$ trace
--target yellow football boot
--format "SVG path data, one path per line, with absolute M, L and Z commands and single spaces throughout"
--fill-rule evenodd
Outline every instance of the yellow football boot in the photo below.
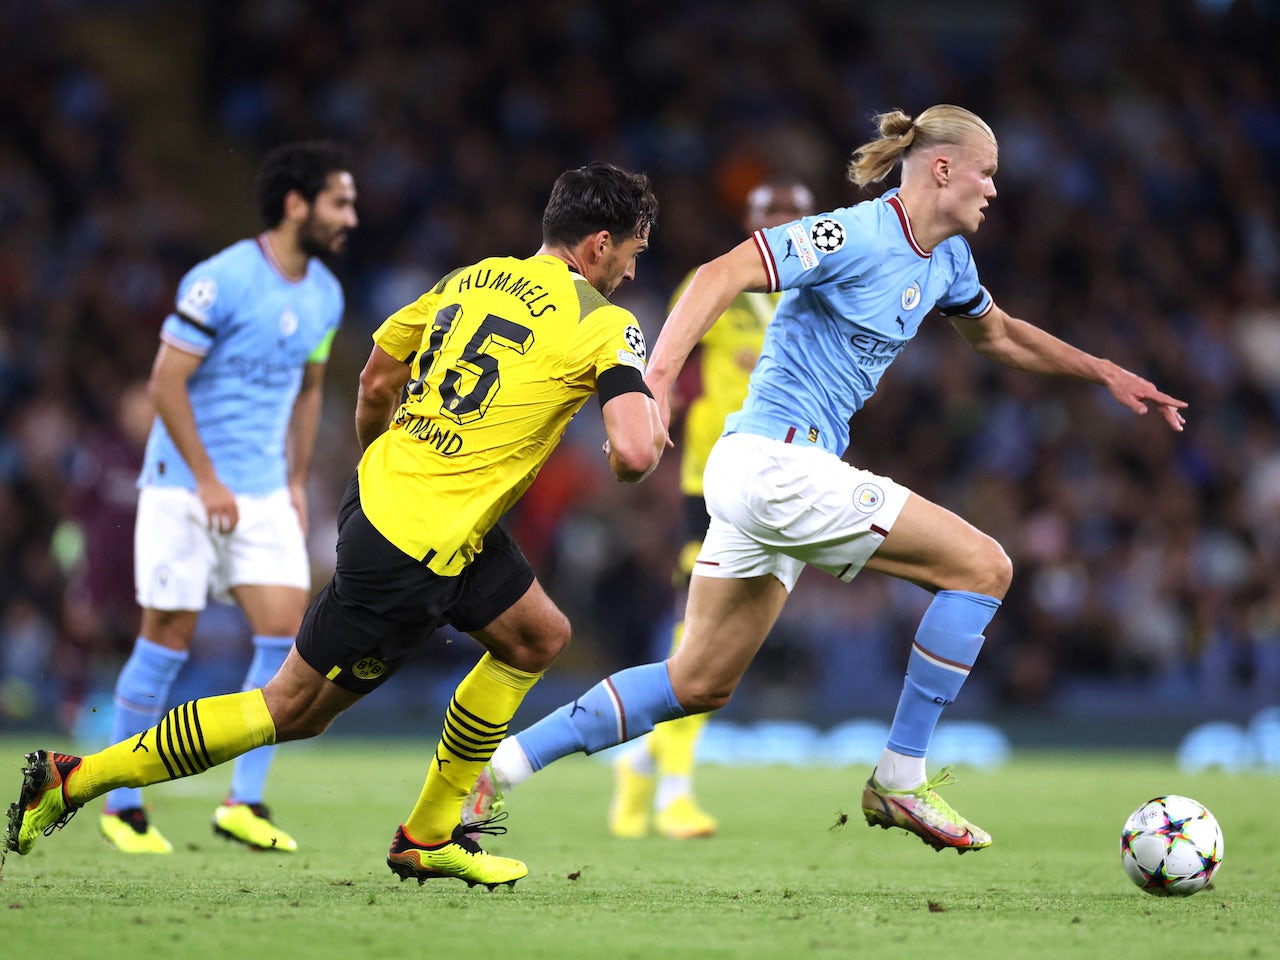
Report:
M 165 854 L 173 852 L 172 844 L 149 822 L 144 810 L 135 807 L 101 815 L 99 819 L 100 830 L 109 845 L 124 853 L 133 854 Z
M 38 750 L 25 756 L 28 765 L 23 768 L 23 782 L 18 800 L 9 806 L 5 848 L 26 856 L 39 836 L 51 834 L 54 830 L 63 828 L 81 806 L 69 800 L 66 793 L 66 780 L 80 765 L 81 757 L 42 750 Z
M 414 878 L 421 884 L 429 879 L 452 878 L 461 880 L 469 886 L 484 885 L 491 891 L 500 883 L 512 887 L 529 872 L 527 867 L 522 861 L 488 854 L 469 835 L 506 833 L 506 827 L 492 826 L 492 819 L 457 826 L 451 839 L 435 844 L 420 844 L 405 833 L 402 824 L 397 830 L 387 858 L 388 867 L 403 880 Z
M 712 837 L 718 829 L 718 821 L 699 806 L 695 799 L 689 793 L 678 797 L 655 815 L 655 830 L 662 836 L 673 839 L 685 839 Z

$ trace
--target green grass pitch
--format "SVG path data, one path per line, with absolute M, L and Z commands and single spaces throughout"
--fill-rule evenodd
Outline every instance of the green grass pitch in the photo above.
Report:
M 433 742 L 363 742 L 332 736 L 280 749 L 267 799 L 302 847 L 294 856 L 251 853 L 212 836 L 208 818 L 227 787 L 228 768 L 148 790 L 153 818 L 176 847 L 170 856 L 139 858 L 114 853 L 97 836 L 97 802 L 26 857 L 9 856 L 0 885 L 0 955 L 58 960 L 162 960 L 166 958 L 432 958 L 438 960 L 859 957 L 1025 958 L 1269 958 L 1280 941 L 1280 777 L 1257 774 L 1181 774 L 1170 756 L 1055 752 L 1018 753 L 999 770 L 960 769 L 947 798 L 994 835 L 992 848 L 970 854 L 936 853 L 905 833 L 866 828 L 858 804 L 866 769 L 703 766 L 697 775 L 702 800 L 721 820 L 721 834 L 707 841 L 614 840 L 603 822 L 612 782 L 607 765 L 575 757 L 545 771 L 510 796 L 509 835 L 489 840 L 491 851 L 527 860 L 531 874 L 512 889 L 467 888 L 457 881 L 399 882 L 384 865 L 390 837 L 417 796 Z M 1118 835 L 1126 817 L 1140 802 L 1161 793 L 1183 793 L 1206 803 L 1223 825 L 1227 856 L 1213 887 L 1189 899 L 1157 899 L 1128 882 L 1118 860 Z M 23 751 L 42 744 L 0 737 L 0 797 L 6 807 L 17 795 Z

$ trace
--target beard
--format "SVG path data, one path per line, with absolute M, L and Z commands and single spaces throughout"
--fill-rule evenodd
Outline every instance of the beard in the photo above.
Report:
M 308 257 L 315 257 L 328 264 L 339 254 L 345 245 L 346 231 L 341 229 L 325 232 L 314 216 L 310 216 L 300 225 L 298 233 L 298 246 Z

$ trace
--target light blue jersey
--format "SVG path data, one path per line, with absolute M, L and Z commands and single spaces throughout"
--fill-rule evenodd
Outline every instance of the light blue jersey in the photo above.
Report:
M 726 420 L 726 432 L 752 433 L 792 442 L 813 444 L 840 456 L 848 446 L 848 419 L 872 396 L 882 375 L 936 305 L 946 315 L 980 317 L 990 310 L 994 302 L 980 283 L 967 241 L 953 236 L 928 253 L 915 241 L 907 215 L 894 189 L 883 197 L 756 232 L 753 236 L 768 276 L 769 291 L 785 290 L 770 324 L 743 409 Z
M 287 473 L 285 450 L 287 428 L 307 363 L 326 362 L 345 304 L 337 277 L 315 257 L 309 260 L 305 278 L 290 280 L 275 261 L 264 236 L 238 242 L 191 269 L 180 283 L 175 308 L 163 325 L 160 338 L 170 346 L 204 358 L 189 381 L 188 390 L 198 432 L 221 481 L 235 494 L 262 494 L 285 486 Z M 195 489 L 195 479 L 158 416 L 149 437 L 139 484 Z

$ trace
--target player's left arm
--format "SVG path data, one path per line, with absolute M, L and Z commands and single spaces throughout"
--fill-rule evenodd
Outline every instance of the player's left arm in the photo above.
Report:
M 313 455 L 315 441 L 321 413 L 325 362 L 308 362 L 304 368 L 302 383 L 294 404 L 287 434 L 287 480 L 291 500 L 305 532 L 307 527 L 307 507 L 306 484 Z
M 973 349 L 981 355 L 1011 367 L 1045 375 L 1074 377 L 1106 386 L 1118 402 L 1140 415 L 1145 415 L 1153 402 L 1172 430 L 1181 431 L 1185 422 L 1181 412 L 1188 404 L 1157 389 L 1154 384 L 1109 360 L 1093 356 L 1073 346 L 1032 324 L 1012 316 L 992 302 L 989 310 L 977 318 L 954 314 L 948 318 Z
M 657 405 L 645 384 L 639 370 L 628 365 L 618 365 L 605 371 L 599 376 L 598 393 L 607 438 L 604 447 L 612 473 L 622 482 L 636 483 L 644 479 L 656 468 L 667 445 L 668 439 Z
M 590 367 L 606 433 L 603 449 L 614 477 L 622 482 L 635 483 L 644 479 L 656 468 L 665 449 L 670 443 L 661 412 L 644 378 L 646 347 L 643 331 L 632 314 L 611 305 L 592 316 L 601 320 L 599 327 L 604 337 L 587 339 L 588 353 L 584 355 Z

